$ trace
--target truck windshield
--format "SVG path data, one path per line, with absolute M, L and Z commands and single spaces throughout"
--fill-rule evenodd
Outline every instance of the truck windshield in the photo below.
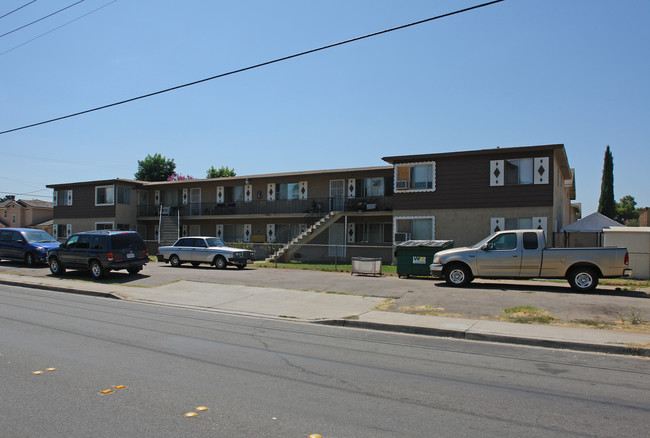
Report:
M 472 248 L 478 248 L 482 247 L 485 243 L 493 237 L 493 235 L 491 235 L 483 239 L 471 247 Z

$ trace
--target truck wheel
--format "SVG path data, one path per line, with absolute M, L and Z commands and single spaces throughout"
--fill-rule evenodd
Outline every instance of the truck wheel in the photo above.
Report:
M 216 268 L 219 269 L 224 269 L 227 267 L 227 263 L 226 259 L 222 256 L 217 256 L 214 263 Z
M 594 290 L 598 284 L 598 277 L 595 271 L 591 268 L 584 267 L 586 268 L 578 268 L 573 270 L 568 274 L 567 279 L 572 289 L 577 291 L 586 292 Z
M 181 266 L 181 262 L 178 256 L 176 255 L 171 255 L 169 259 L 170 265 L 174 267 L 178 267 Z
M 93 279 L 101 279 L 104 275 L 104 269 L 99 261 L 95 260 L 93 260 L 90 264 L 90 272 Z
M 471 272 L 467 266 L 460 264 L 455 264 L 445 269 L 445 279 L 447 284 L 454 287 L 461 287 L 466 285 L 472 281 L 472 276 Z
M 65 268 L 61 264 L 57 257 L 51 257 L 49 261 L 49 266 L 51 271 L 53 275 L 59 276 L 64 274 L 65 272 Z

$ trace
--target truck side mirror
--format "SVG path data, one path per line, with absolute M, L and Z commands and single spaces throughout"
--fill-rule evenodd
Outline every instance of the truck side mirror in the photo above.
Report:
M 489 251 L 489 247 L 487 243 L 485 244 L 483 244 L 480 249 L 484 251 Z

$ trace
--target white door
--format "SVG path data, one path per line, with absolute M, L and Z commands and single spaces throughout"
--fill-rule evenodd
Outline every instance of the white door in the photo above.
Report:
M 344 211 L 345 191 L 345 180 L 341 179 L 342 180 L 330 180 L 330 197 L 333 203 L 332 208 L 333 211 Z

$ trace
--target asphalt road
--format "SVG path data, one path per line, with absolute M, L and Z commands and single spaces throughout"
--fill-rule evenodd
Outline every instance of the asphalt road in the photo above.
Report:
M 427 306 L 442 315 L 462 316 L 472 318 L 494 318 L 503 314 L 504 309 L 516 306 L 526 305 L 545 310 L 563 322 L 592 321 L 620 322 L 622 317 L 628 317 L 633 313 L 647 320 L 650 316 L 650 294 L 645 291 L 616 290 L 610 287 L 601 287 L 592 293 L 578 293 L 571 290 L 566 282 L 530 281 L 505 281 L 476 280 L 465 288 L 449 288 L 444 282 L 428 278 L 400 278 L 388 276 L 379 277 L 352 275 L 345 273 L 249 267 L 243 270 L 231 268 L 222 271 L 206 265 L 194 267 L 188 265 L 178 268 L 162 263 L 149 263 L 140 274 L 133 276 L 123 271 L 112 272 L 103 282 L 148 287 L 171 283 L 181 279 L 202 282 L 333 292 L 389 298 L 395 298 L 394 304 L 386 310 L 404 312 L 416 307 Z M 22 264 L 3 261 L 0 265 L 0 272 L 38 276 L 52 275 L 46 266 L 29 268 Z M 80 271 L 68 271 L 67 277 L 91 282 L 88 273 Z
M 3 285 L 0 289 L 0 384 L 1 402 L 0 435 L 10 437 L 304 437 L 317 432 L 324 437 L 525 436 L 646 436 L 649 416 L 650 370 L 647 359 L 509 346 L 320 326 L 283 321 L 240 317 Z M 193 411 L 199 414 L 189 419 L 185 414 Z

